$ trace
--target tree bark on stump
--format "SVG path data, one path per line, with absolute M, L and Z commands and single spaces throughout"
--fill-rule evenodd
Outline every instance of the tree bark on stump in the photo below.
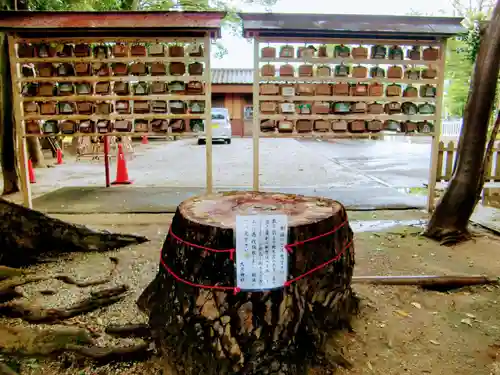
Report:
M 226 291 L 193 287 L 174 278 L 161 263 L 156 277 L 138 299 L 139 308 L 148 313 L 152 335 L 172 370 L 185 375 L 255 374 L 286 375 L 306 374 L 309 367 L 324 358 L 322 354 L 327 337 L 335 330 L 349 327 L 349 319 L 357 309 L 357 300 L 350 287 L 354 263 L 353 234 L 347 221 L 346 211 L 340 203 L 332 200 L 291 195 L 251 192 L 231 192 L 192 198 L 182 203 L 178 208 L 161 252 L 162 261 L 178 276 L 192 283 L 229 287 Z M 234 291 L 229 289 L 235 286 L 235 263 L 227 253 L 207 251 L 178 241 L 172 233 L 184 241 L 218 250 L 234 248 L 235 215 L 251 213 L 285 213 L 288 217 L 288 244 L 325 234 L 338 227 L 336 232 L 293 248 L 288 257 L 289 281 L 331 260 L 328 265 L 283 288 L 260 292 Z

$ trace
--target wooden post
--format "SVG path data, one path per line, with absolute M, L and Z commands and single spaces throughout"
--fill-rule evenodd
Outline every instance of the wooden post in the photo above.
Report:
M 257 35 L 254 39 L 254 72 L 253 95 L 253 125 L 252 129 L 253 147 L 253 191 L 259 191 L 259 171 L 260 167 L 259 164 L 260 154 L 259 147 L 260 125 L 260 101 L 259 97 L 260 77 L 259 60 L 260 62 L 259 53 L 259 42 L 260 40 Z
M 440 60 L 438 64 L 438 81 L 436 87 L 436 106 L 434 130 L 432 139 L 430 168 L 428 186 L 428 192 L 427 211 L 432 212 L 434 208 L 435 191 L 437 175 L 437 170 L 439 146 L 442 122 L 442 113 L 444 94 L 444 79 L 445 75 L 444 73 L 446 61 L 446 53 L 447 43 L 445 39 L 440 46 Z
M 9 56 L 11 73 L 14 113 L 14 119 L 16 128 L 17 150 L 18 163 L 20 171 L 21 190 L 23 195 L 23 203 L 27 208 L 32 208 L 32 200 L 31 191 L 28 174 L 28 157 L 24 123 L 22 119 L 24 115 L 23 111 L 24 111 L 20 101 L 20 85 L 18 79 L 20 75 L 15 45 L 16 38 L 12 35 L 8 35 Z
M 204 38 L 205 52 L 204 56 L 206 84 L 205 91 L 205 122 L 206 144 L 206 186 L 207 194 L 211 194 L 213 191 L 213 162 L 212 157 L 213 153 L 212 134 L 212 121 L 211 110 L 212 106 L 211 87 L 211 72 L 210 61 L 211 51 L 210 47 L 211 43 L 210 35 L 208 32 Z

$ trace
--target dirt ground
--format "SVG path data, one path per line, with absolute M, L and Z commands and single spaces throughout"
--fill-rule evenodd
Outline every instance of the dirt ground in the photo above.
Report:
M 340 369 L 337 374 L 371 374 L 500 375 L 500 288 L 487 286 L 466 288 L 446 293 L 423 291 L 415 287 L 388 287 L 353 285 L 362 300 L 361 314 L 353 318 L 354 333 L 340 332 L 337 340 L 345 356 L 355 367 L 351 370 Z M 109 256 L 117 257 L 119 262 L 114 284 L 127 283 L 131 288 L 129 295 L 120 303 L 65 321 L 65 325 L 86 327 L 101 335 L 99 343 L 128 345 L 132 340 L 114 339 L 104 333 L 105 326 L 110 323 L 146 322 L 147 318 L 136 309 L 135 301 L 157 272 L 160 249 L 169 226 L 172 215 L 60 215 L 59 218 L 101 229 L 145 235 L 150 239 L 149 243 L 104 254 L 74 254 L 66 258 L 32 268 L 46 274 L 64 272 L 82 279 L 94 279 L 108 271 L 110 266 Z M 450 248 L 444 247 L 419 236 L 420 226 L 397 226 L 380 231 L 360 231 L 355 234 L 356 258 L 355 275 L 481 274 L 496 275 L 500 269 L 500 240 L 485 232 L 479 232 L 473 241 Z M 157 358 L 144 363 L 111 365 L 97 367 L 85 362 L 70 367 L 64 356 L 57 361 L 38 359 L 26 359 L 21 362 L 20 374 L 33 375 L 69 374 L 82 375 L 107 374 L 125 375 L 144 374 L 163 374 L 162 365 Z M 66 305 L 98 288 L 71 288 L 57 281 L 26 285 L 22 288 L 28 300 L 46 306 L 56 307 Z M 349 218 L 355 228 L 375 220 L 415 220 L 426 218 L 421 211 L 378 211 L 374 212 L 351 212 Z M 0 324 L 12 326 L 26 323 L 12 319 L 3 319 Z M 52 296 L 42 296 L 37 292 L 48 289 L 58 292 Z

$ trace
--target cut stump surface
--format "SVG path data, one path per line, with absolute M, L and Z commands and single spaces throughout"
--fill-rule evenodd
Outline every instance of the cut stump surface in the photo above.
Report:
M 321 360 L 326 339 L 332 332 L 349 326 L 349 320 L 358 305 L 350 287 L 354 264 L 353 235 L 348 223 L 345 209 L 339 202 L 328 199 L 283 194 L 252 192 L 226 192 L 188 199 L 179 206 L 162 249 L 160 266 L 156 277 L 139 298 L 138 305 L 149 314 L 152 335 L 173 370 L 185 375 L 254 374 L 284 375 L 307 374 L 308 368 Z M 286 214 L 288 218 L 288 244 L 296 244 L 288 255 L 288 280 L 293 282 L 278 289 L 255 292 L 241 291 L 235 294 L 235 262 L 229 250 L 235 247 L 235 224 L 237 215 L 266 213 Z M 204 247 L 218 251 L 208 251 Z

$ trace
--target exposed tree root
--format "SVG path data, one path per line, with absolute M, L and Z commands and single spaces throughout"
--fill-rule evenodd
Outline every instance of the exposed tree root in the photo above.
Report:
M 424 231 L 423 235 L 428 238 L 439 241 L 441 246 L 451 246 L 471 239 L 471 234 L 466 228 L 462 229 L 451 228 L 433 227 L 432 228 L 428 227 L 426 231 Z
M 80 356 L 94 360 L 102 364 L 115 361 L 135 361 L 148 359 L 153 353 L 153 351 L 148 343 L 142 343 L 131 346 L 117 347 L 101 347 L 95 346 L 95 342 L 90 332 L 84 329 L 68 327 L 61 327 L 43 330 L 31 328 L 11 327 L 0 327 L 0 353 L 14 357 L 34 357 L 55 356 L 65 352 L 70 352 Z
M 69 345 L 66 347 L 66 351 L 70 351 L 93 360 L 101 364 L 112 362 L 119 362 L 142 361 L 150 358 L 154 352 L 149 343 L 142 343 L 131 346 L 121 347 L 100 347 L 94 346 L 90 347 L 78 345 Z
M 149 241 L 146 237 L 133 235 L 112 233 L 105 231 L 95 231 L 84 226 L 71 224 L 48 216 L 41 213 L 7 201 L 0 198 L 0 231 L 2 235 L 0 239 L 0 261 L 3 265 L 16 267 L 31 264 L 54 254 L 59 255 L 64 253 L 93 251 L 103 252 Z
M 19 375 L 17 372 L 10 368 L 7 364 L 0 362 L 0 375 Z
M 68 345 L 94 345 L 94 340 L 90 332 L 84 329 L 69 327 L 61 327 L 41 330 L 41 329 L 25 327 L 6 327 L 0 327 L 0 353 L 12 356 L 45 356 L 55 352 L 59 352 L 65 350 Z
M 85 282 L 81 282 L 72 277 L 68 275 L 58 275 L 54 278 L 68 284 L 75 285 L 82 288 L 92 286 L 101 285 L 107 283 L 111 281 L 114 274 L 119 261 L 116 257 L 109 257 L 110 260 L 113 266 L 108 275 L 102 278 Z
M 32 276 L 32 273 L 19 269 L 4 267 L 4 275 L 12 274 L 16 276 L 8 278 L 5 280 L 0 281 L 0 303 L 6 302 L 24 295 L 15 289 L 25 284 L 43 281 L 52 279 L 56 279 L 67 284 L 75 285 L 79 287 L 86 287 L 100 285 L 110 282 L 116 270 L 116 267 L 118 263 L 118 259 L 114 257 L 110 257 L 113 267 L 107 276 L 94 280 L 83 282 L 77 280 L 71 276 L 67 275 L 45 276 L 46 277 L 36 276 Z
M 82 300 L 66 308 L 50 309 L 45 309 L 27 305 L 21 302 L 9 302 L 0 305 L 0 315 L 17 318 L 21 318 L 26 321 L 33 323 L 51 323 L 70 318 L 74 316 L 89 312 L 108 305 L 115 303 L 124 298 L 124 294 L 129 288 L 124 285 L 107 289 L 96 292 L 92 292 L 90 297 Z
M 0 281 L 0 303 L 2 303 L 23 296 L 20 292 L 15 289 L 18 287 L 27 284 L 47 280 L 51 277 L 29 276 L 24 277 L 15 277 Z
M 147 338 L 151 338 L 151 331 L 149 325 L 145 324 L 127 324 L 123 325 L 110 325 L 106 328 L 105 332 L 108 334 L 120 337 L 128 337 Z
M 15 268 L 8 267 L 0 265 L 0 280 L 5 280 L 3 279 L 19 276 L 24 276 L 30 274 L 32 274 L 32 272 L 26 270 Z
M 451 246 L 467 241 L 471 239 L 471 237 L 469 233 L 456 233 L 458 234 L 453 234 L 443 237 L 439 244 L 442 246 Z

